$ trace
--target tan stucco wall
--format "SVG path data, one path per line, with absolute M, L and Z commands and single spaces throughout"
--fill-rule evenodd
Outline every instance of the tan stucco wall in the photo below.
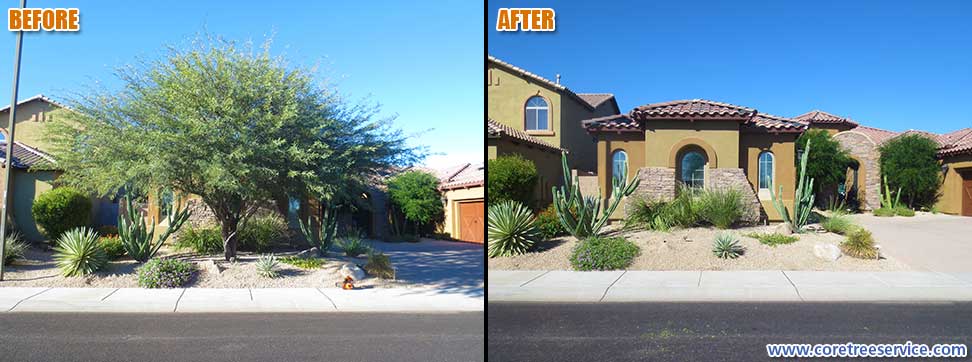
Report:
M 485 196 L 485 188 L 481 186 L 472 188 L 451 190 L 443 192 L 443 197 L 446 198 L 445 216 L 445 220 L 443 224 L 442 230 L 454 238 L 460 238 L 459 203 L 477 200 L 484 200 Z
M 618 150 L 623 150 L 627 153 L 628 159 L 628 179 L 633 179 L 636 175 L 638 169 L 645 166 L 645 140 L 643 135 L 639 132 L 628 132 L 616 133 L 605 132 L 596 134 L 598 138 L 597 153 L 598 165 L 597 170 L 598 184 L 603 198 L 610 198 L 611 182 L 614 176 L 612 173 L 612 166 L 614 152 Z
M 963 179 L 960 171 L 964 172 L 968 174 L 972 174 L 972 155 L 961 155 L 946 158 L 942 161 L 949 167 L 940 188 L 941 196 L 936 206 L 942 212 L 955 215 L 961 214 L 962 208 Z
M 539 176 L 536 188 L 534 192 L 535 206 L 539 208 L 547 206 L 552 200 L 552 195 L 551 188 L 562 184 L 563 174 L 561 157 L 559 153 L 548 150 L 535 147 L 527 143 L 518 142 L 514 142 L 507 138 L 501 139 L 488 139 L 487 142 L 490 150 L 489 159 L 494 159 L 499 156 L 518 154 L 534 163 Z
M 46 102 L 39 100 L 34 101 L 23 104 L 17 106 L 15 140 L 43 149 L 47 150 L 47 144 L 44 139 L 44 129 L 47 123 L 51 121 L 56 115 L 53 111 L 58 110 L 58 108 Z M 9 109 L 0 112 L 0 124 L 6 132 L 9 115 Z
M 796 181 L 795 154 L 795 142 L 797 135 L 791 134 L 748 133 L 740 133 L 740 147 L 742 151 L 739 156 L 739 165 L 745 172 L 748 180 L 759 197 L 760 202 L 770 221 L 782 221 L 781 217 L 772 204 L 772 198 L 769 190 L 759 191 L 758 186 L 758 156 L 765 151 L 771 151 L 774 157 L 774 181 L 776 189 L 783 188 L 782 196 L 785 206 L 791 210 L 793 206 Z
M 646 167 L 674 167 L 675 155 L 685 146 L 691 144 L 707 149 L 708 167 L 729 168 L 739 168 L 739 123 L 734 121 L 706 121 L 698 120 L 693 122 L 686 120 L 654 120 L 646 122 L 647 129 L 645 135 L 645 157 Z

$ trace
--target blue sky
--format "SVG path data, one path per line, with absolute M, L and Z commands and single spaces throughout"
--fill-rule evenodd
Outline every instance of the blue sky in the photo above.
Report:
M 131 63 L 137 57 L 159 57 L 165 44 L 178 45 L 203 30 L 232 39 L 260 42 L 268 35 L 274 34 L 274 53 L 285 55 L 290 62 L 309 66 L 320 65 L 319 79 L 331 79 L 345 93 L 356 99 L 368 97 L 381 103 L 384 115 L 399 114 L 395 124 L 409 134 L 434 129 L 412 140 L 413 144 L 427 144 L 435 154 L 426 161 L 431 166 L 445 166 L 461 162 L 475 162 L 484 159 L 482 133 L 484 98 L 482 78 L 484 62 L 484 28 L 482 3 L 463 1 L 307 1 L 298 3 L 266 1 L 51 1 L 31 0 L 27 7 L 76 7 L 80 9 L 81 32 L 77 33 L 30 33 L 25 36 L 19 99 L 40 93 L 62 99 L 98 80 L 110 88 L 119 85 L 112 73 L 115 67 Z M 15 33 L 8 32 L 0 52 L 0 104 L 9 103 Z M 20 3 L 8 0 L 8 7 Z
M 791 117 L 816 108 L 857 120 L 866 125 L 898 131 L 915 128 L 939 133 L 972 126 L 972 17 L 972 2 L 964 1 L 666 1 L 489 1 L 487 5 L 488 53 L 550 79 L 561 73 L 563 84 L 577 92 L 607 92 L 616 94 L 623 112 L 642 104 L 679 99 L 703 98 L 749 106 L 762 112 Z M 498 7 L 550 7 L 556 9 L 557 31 L 550 33 L 502 33 L 494 31 Z

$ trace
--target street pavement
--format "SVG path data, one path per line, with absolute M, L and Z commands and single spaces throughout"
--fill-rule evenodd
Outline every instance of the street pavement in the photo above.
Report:
M 972 303 L 787 303 L 698 303 L 503 303 L 490 301 L 487 306 L 487 345 L 489 361 L 558 361 L 756 361 L 769 360 L 764 349 L 767 343 L 906 343 L 969 343 L 972 337 Z
M 395 361 L 483 361 L 485 352 L 483 312 L 425 314 L 395 313 L 181 314 L 104 314 L 48 313 L 0 313 L 0 360 L 5 362 L 28 361 Z

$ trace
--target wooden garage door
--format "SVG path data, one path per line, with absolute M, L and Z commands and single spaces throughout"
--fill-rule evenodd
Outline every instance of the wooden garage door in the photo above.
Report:
M 963 173 L 962 196 L 962 216 L 972 216 L 972 173 Z
M 485 226 L 484 219 L 484 201 L 478 201 L 459 203 L 459 214 L 460 240 L 479 243 L 483 243 L 484 239 Z

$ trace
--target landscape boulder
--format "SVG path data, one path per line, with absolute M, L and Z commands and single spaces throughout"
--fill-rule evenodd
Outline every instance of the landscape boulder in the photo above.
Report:
M 773 232 L 776 233 L 784 235 L 788 235 L 792 234 L 792 230 L 789 223 L 784 223 L 779 224 L 774 227 Z
M 340 267 L 339 272 L 342 280 L 348 276 L 349 276 L 355 281 L 359 281 L 365 279 L 366 273 L 361 268 L 354 264 L 346 263 Z
M 312 247 L 312 248 L 304 250 L 300 252 L 296 255 L 298 258 L 303 258 L 307 259 L 312 258 L 316 258 L 318 255 L 318 250 L 320 250 L 316 247 Z
M 836 261 L 842 254 L 840 250 L 836 245 L 830 244 L 816 244 L 814 247 L 814 255 L 819 258 L 829 261 Z

